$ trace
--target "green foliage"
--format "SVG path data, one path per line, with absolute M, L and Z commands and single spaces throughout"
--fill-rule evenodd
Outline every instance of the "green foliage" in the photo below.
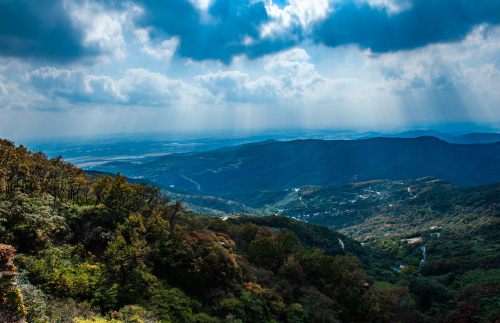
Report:
M 119 285 L 116 283 L 109 285 L 103 285 L 98 287 L 94 292 L 90 301 L 92 305 L 98 307 L 102 309 L 108 310 L 116 307 L 117 303 L 118 305 Z
M 137 214 L 131 214 L 124 222 L 123 224 L 119 225 L 115 234 L 115 239 L 108 246 L 104 253 L 106 272 L 106 280 L 113 282 L 117 282 L 119 286 L 119 302 L 125 304 L 134 300 L 147 297 L 147 287 L 157 281 L 156 277 L 151 272 L 151 267 L 147 265 L 147 259 L 150 253 L 150 249 L 144 237 L 146 232 L 142 217 Z
M 27 268 L 29 268 L 29 278 L 33 283 L 40 284 L 46 291 L 54 294 L 60 297 L 69 297 L 79 299 L 89 299 L 101 282 L 103 266 L 99 263 L 95 263 L 84 259 L 79 253 L 81 250 L 79 246 L 64 245 L 59 247 L 53 247 L 46 249 L 36 256 L 24 256 L 20 257 L 21 263 Z
M 30 322 L 55 322 L 59 323 L 68 322 L 72 322 L 76 318 L 85 319 L 89 319 L 93 317 L 97 317 L 98 315 L 97 311 L 93 308 L 86 302 L 78 302 L 72 299 L 68 298 L 62 299 L 48 299 L 46 303 L 45 315 L 48 319 L 46 320 L 38 318 L 38 320 L 34 319 L 30 320 Z
M 17 287 L 1 282 L 2 302 L 21 310 L 27 306 L 27 320 L 35 322 L 226 322 L 409 322 L 429 320 L 456 321 L 462 317 L 470 321 L 491 321 L 498 317 L 500 288 L 498 268 L 500 264 L 499 221 L 493 215 L 490 191 L 474 192 L 465 201 L 441 202 L 439 198 L 453 196 L 455 189 L 444 184 L 440 194 L 423 184 L 422 191 L 405 205 L 400 204 L 392 211 L 377 209 L 379 216 L 372 229 L 364 231 L 370 222 L 358 226 L 371 243 L 364 247 L 355 241 L 328 228 L 279 217 L 236 217 L 225 221 L 200 216 L 185 211 L 180 203 L 171 203 L 157 188 L 129 182 L 121 175 L 92 177 L 58 158 L 49 160 L 42 154 L 32 153 L 7 141 L 0 141 L 0 238 L 15 245 L 19 252 L 16 262 L 24 271 Z M 441 238 L 432 237 L 427 224 L 417 225 L 408 232 L 376 239 L 380 232 L 374 231 L 386 225 L 396 232 L 403 232 L 392 215 L 401 211 L 405 220 L 414 215 L 417 222 L 429 217 L 434 225 L 442 225 Z M 301 196 L 322 203 L 316 187 L 300 191 Z M 443 212 L 452 209 L 453 219 L 436 223 Z M 363 201 L 360 215 L 371 210 L 375 202 Z M 421 244 L 408 244 L 404 238 L 422 237 Z M 422 252 L 420 246 L 426 244 L 428 253 L 426 261 L 421 263 Z M 392 269 L 399 264 L 406 265 L 399 273 Z M 401 198 L 408 192 L 396 191 L 395 195 Z M 364 189 L 367 184 L 361 184 L 351 190 Z M 373 276 L 384 282 L 375 283 Z
M 232 296 L 232 297 L 225 298 L 220 300 L 215 308 L 217 313 L 221 317 L 225 317 L 240 318 L 240 319 L 245 317 L 245 311 L 244 304 L 236 297 Z
M 156 316 L 150 311 L 140 306 L 136 305 L 126 305 L 117 312 L 112 313 L 112 317 L 117 318 L 125 322 L 136 323 L 141 323 L 157 321 Z
M 54 204 L 57 203 L 52 196 L 48 194 L 44 194 L 32 197 L 24 193 L 20 193 L 8 200 L 0 201 L 0 214 L 4 214 L 5 218 L 5 225 L 7 229 L 11 234 L 7 238 L 12 240 L 21 250 L 38 250 L 42 249 L 52 242 L 64 238 L 68 233 L 69 229 L 63 214 L 63 206 Z
M 298 239 L 301 245 L 307 248 L 318 248 L 323 250 L 328 254 L 334 255 L 346 253 L 339 244 L 339 237 L 344 243 L 347 251 L 358 256 L 363 256 L 364 250 L 358 243 L 347 237 L 342 235 L 335 231 L 327 227 L 292 220 L 283 216 L 275 216 L 255 217 L 245 216 L 243 217 L 231 218 L 229 221 L 236 224 L 246 224 L 243 228 L 253 228 L 254 231 L 263 226 L 271 228 L 275 230 L 293 232 L 294 236 L 293 240 Z M 255 224 L 256 226 L 248 226 L 248 224 Z M 292 245 L 296 245 L 295 241 Z M 250 232 L 245 234 L 252 234 Z
M 286 313 L 286 322 L 291 323 L 304 323 L 309 321 L 309 319 L 308 314 L 300 303 L 293 303 L 288 306 Z
M 427 278 L 418 278 L 418 277 L 411 280 L 409 288 L 412 293 L 416 296 L 416 300 L 419 305 L 424 309 L 428 309 L 435 303 L 443 303 L 449 299 L 449 292 L 445 286 L 439 282 L 433 279 Z
M 356 257 L 334 256 L 329 256 L 318 250 L 311 253 L 303 255 L 300 260 L 305 275 L 314 285 L 317 288 L 328 297 L 336 301 L 342 310 L 341 317 L 344 320 L 359 318 L 363 317 L 363 305 L 361 300 L 367 288 L 370 284 L 370 280 L 366 275 L 359 267 L 358 261 Z
M 192 300 L 179 289 L 175 288 L 166 288 L 158 285 L 154 290 L 151 300 L 151 303 L 153 307 L 162 321 L 171 322 L 212 322 L 216 320 L 205 313 L 193 313 L 193 307 L 196 307 Z
M 90 318 L 80 318 L 78 317 L 74 318 L 73 322 L 76 323 L 121 323 L 121 321 L 113 319 L 109 319 L 102 317 L 98 316 L 94 316 Z
M 493 269 L 489 270 L 474 270 L 466 273 L 455 282 L 454 287 L 458 289 L 458 293 L 453 297 L 453 309 L 450 315 L 450 320 L 466 319 L 470 321 L 494 321 L 500 317 L 500 269 Z
M 25 307 L 30 310 L 27 313 L 26 319 L 30 322 L 44 322 L 48 321 L 49 317 L 47 312 L 48 304 L 48 299 L 46 294 L 39 288 L 29 283 L 24 275 L 20 275 L 17 280 L 19 288 L 23 297 L 23 302 Z
M 381 284 L 376 284 L 370 288 L 369 292 L 365 296 L 366 303 L 369 307 L 370 317 L 377 322 L 394 322 L 398 321 L 407 322 L 417 322 L 423 320 L 422 315 L 417 311 L 414 299 L 407 287 L 393 285 L 385 282 Z

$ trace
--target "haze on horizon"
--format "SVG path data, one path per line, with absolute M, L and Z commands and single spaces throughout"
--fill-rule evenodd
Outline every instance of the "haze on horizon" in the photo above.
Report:
M 367 131 L 386 129 L 412 129 L 423 125 L 470 124 L 500 128 L 500 0 L 280 0 L 187 0 L 165 1 L 139 0 L 124 1 L 78 0 L 0 0 L 0 136 L 5 138 L 95 135 L 116 133 L 214 131 L 255 131 L 261 129 L 349 129 Z

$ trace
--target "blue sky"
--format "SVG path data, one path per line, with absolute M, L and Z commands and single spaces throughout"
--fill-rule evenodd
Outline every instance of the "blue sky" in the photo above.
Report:
M 55 136 L 137 132 L 284 129 L 290 128 L 374 130 L 410 128 L 425 125 L 468 122 L 497 127 L 500 123 L 500 0 L 209 0 L 134 0 L 130 1 L 78 0 L 0 0 L 0 137 Z

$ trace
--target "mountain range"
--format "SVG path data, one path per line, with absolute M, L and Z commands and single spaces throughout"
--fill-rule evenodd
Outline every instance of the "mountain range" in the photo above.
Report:
M 97 170 L 113 173 L 119 172 L 129 177 L 144 179 L 172 192 L 229 197 L 246 192 L 261 190 L 279 190 L 308 185 L 333 185 L 381 179 L 404 180 L 430 176 L 442 179 L 455 185 L 472 186 L 500 182 L 500 142 L 485 144 L 453 144 L 434 137 L 419 137 L 417 138 L 376 138 L 357 140 L 317 140 L 267 141 L 242 145 L 203 152 L 172 154 L 142 162 L 111 162 L 97 168 Z

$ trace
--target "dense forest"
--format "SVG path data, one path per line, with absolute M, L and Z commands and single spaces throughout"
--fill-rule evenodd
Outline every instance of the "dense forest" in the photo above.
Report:
M 42 153 L 34 153 L 3 139 L 0 147 L 0 320 L 10 322 L 25 319 L 29 322 L 337 322 L 455 322 L 494 321 L 500 317 L 500 280 L 498 238 L 498 221 L 487 227 L 477 226 L 478 236 L 451 237 L 447 245 L 436 245 L 433 266 L 414 264 L 418 247 L 390 236 L 365 246 L 326 227 L 279 217 L 256 217 L 244 216 L 221 219 L 202 216 L 186 211 L 181 204 L 168 200 L 157 187 L 132 183 L 122 176 L 90 175 L 59 158 L 49 159 Z M 390 269 L 396 261 L 408 263 L 397 270 Z M 485 244 L 489 250 L 482 250 L 486 256 L 476 259 Z M 449 254 L 456 263 L 444 261 Z M 432 247 L 431 235 L 428 246 Z

